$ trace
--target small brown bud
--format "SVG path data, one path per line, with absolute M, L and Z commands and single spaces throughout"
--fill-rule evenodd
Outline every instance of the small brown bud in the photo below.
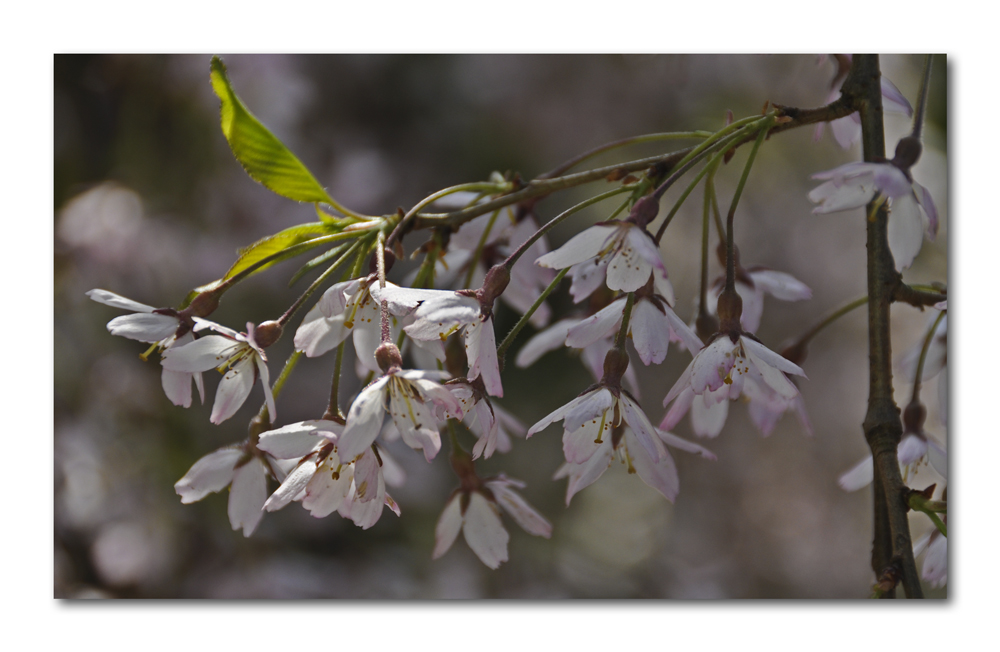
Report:
M 628 220 L 640 227 L 644 228 L 657 216 L 659 209 L 659 200 L 651 195 L 647 195 L 638 200 L 633 206 Z
M 501 295 L 508 285 L 510 281 L 510 272 L 505 263 L 501 262 L 490 268 L 485 277 L 483 285 L 479 292 L 477 293 L 479 300 L 483 305 L 492 306 L 494 300 Z
M 904 171 L 908 171 L 919 159 L 922 153 L 922 145 L 920 140 L 911 136 L 908 136 L 903 138 L 898 142 L 892 164 Z
M 604 376 L 601 382 L 613 387 L 620 387 L 620 382 L 629 365 L 629 358 L 626 352 L 616 348 L 612 348 L 606 355 L 604 362 Z
M 380 368 L 383 372 L 387 372 L 393 368 L 401 368 L 402 364 L 401 354 L 398 348 L 394 343 L 388 342 L 381 344 L 375 351 L 375 358 Z
M 279 340 L 283 331 L 283 327 L 279 322 L 272 320 L 268 320 L 257 326 L 254 330 L 254 342 L 261 348 L 267 348 Z
M 742 314 L 742 299 L 738 293 L 734 290 L 724 290 L 719 298 L 717 311 L 720 319 L 720 331 L 725 332 L 736 332 L 741 331 L 740 319 Z
M 190 315 L 196 317 L 204 318 L 208 316 L 218 308 L 220 300 L 214 291 L 207 291 L 199 294 L 194 298 L 185 311 Z
M 911 401 L 906 407 L 903 412 L 903 421 L 904 431 L 910 433 L 917 433 L 921 432 L 926 418 L 926 408 L 920 401 Z

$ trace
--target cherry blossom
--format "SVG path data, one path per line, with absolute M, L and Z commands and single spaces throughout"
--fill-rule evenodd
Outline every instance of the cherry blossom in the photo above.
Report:
M 182 321 L 177 311 L 170 309 L 156 309 L 105 290 L 95 289 L 86 293 L 93 301 L 118 308 L 134 311 L 135 314 L 119 316 L 111 320 L 106 327 L 112 334 L 156 345 L 142 356 L 144 361 L 155 348 L 164 351 L 171 347 L 179 347 L 193 342 L 195 338 L 191 330 L 191 325 Z M 193 380 L 202 401 L 204 403 L 204 386 L 201 372 L 190 373 L 171 370 L 164 368 L 161 375 L 161 383 L 165 393 L 173 404 L 184 407 L 191 407 L 191 384 Z
M 415 450 L 422 450 L 428 462 L 440 451 L 439 419 L 435 415 L 435 406 L 455 415 L 463 415 L 461 406 L 449 390 L 431 378 L 441 378 L 441 372 L 405 370 L 394 367 L 363 390 L 350 407 L 345 428 L 337 443 L 337 452 L 342 460 L 353 461 L 367 450 L 376 439 L 381 429 L 385 414 L 388 411 L 404 442 Z
M 267 498 L 267 470 L 261 458 L 249 452 L 245 446 L 229 446 L 209 454 L 197 461 L 191 468 L 174 486 L 183 503 L 188 504 L 199 501 L 210 493 L 218 492 L 231 485 L 228 506 L 229 519 L 234 530 L 242 529 L 245 537 L 249 537 L 257 527 L 263 514 L 262 509 Z
M 550 538 L 552 525 L 510 487 L 523 488 L 525 484 L 501 475 L 495 478 L 487 479 L 474 489 L 463 488 L 456 491 L 448 501 L 435 529 L 435 545 L 432 555 L 434 559 L 440 558 L 450 549 L 460 532 L 464 535 L 467 544 L 485 565 L 492 569 L 498 568 L 500 564 L 508 559 L 507 548 L 509 536 L 500 519 L 501 508 L 514 519 L 517 524 L 530 534 Z
M 947 584 L 947 570 L 948 566 L 947 543 L 948 539 L 939 530 L 935 529 L 914 542 L 913 549 L 915 557 L 926 552 L 921 570 L 921 577 L 933 587 L 939 588 Z
M 942 477 L 947 478 L 947 452 L 937 440 L 921 431 L 904 433 L 897 449 L 897 455 L 904 480 L 917 471 L 919 467 L 929 463 Z M 851 492 L 872 484 L 874 472 L 874 459 L 869 455 L 839 478 L 838 483 L 843 490 Z
M 789 274 L 759 266 L 739 270 L 735 278 L 735 288 L 742 300 L 741 326 L 746 332 L 755 333 L 759 328 L 762 315 L 765 294 L 780 300 L 789 302 L 805 300 L 811 298 L 812 292 L 810 288 Z M 710 314 L 715 314 L 719 297 L 724 289 L 725 275 L 717 279 L 710 289 L 707 304 Z
M 629 221 L 598 223 L 572 238 L 561 247 L 537 259 L 537 265 L 554 269 L 572 268 L 570 272 L 573 282 L 570 291 L 575 301 L 579 302 L 599 287 L 606 274 L 607 288 L 624 292 L 633 292 L 646 284 L 653 269 L 659 269 L 665 276 L 666 272 L 657 247 L 652 238 L 645 229 Z
M 182 346 L 174 346 L 165 351 L 161 363 L 165 370 L 188 373 L 204 372 L 214 368 L 225 374 L 218 387 L 210 421 L 215 424 L 221 423 L 235 414 L 248 397 L 259 374 L 263 388 L 267 408 L 272 421 L 276 416 L 275 404 L 270 385 L 265 353 L 255 340 L 255 326 L 247 322 L 247 333 L 243 334 L 205 320 L 197 320 L 196 330 L 209 328 L 221 334 L 203 336 Z
M 471 382 L 463 380 L 458 382 L 451 382 L 445 386 L 453 393 L 461 407 L 461 413 L 454 415 L 442 410 L 438 416 L 442 421 L 448 418 L 455 418 L 462 421 L 478 439 L 472 451 L 472 459 L 477 459 L 482 456 L 488 458 L 496 451 L 503 453 L 509 452 L 511 448 L 510 433 L 523 433 L 525 427 L 519 420 L 488 398 L 481 382 L 475 381 Z
M 679 491 L 679 480 L 675 464 L 664 443 L 688 452 L 699 454 L 707 459 L 715 460 L 716 456 L 706 449 L 668 432 L 654 429 L 658 437 L 653 440 L 660 460 L 653 460 L 639 442 L 631 428 L 625 427 L 618 430 L 621 434 L 616 438 L 616 432 L 605 438 L 595 453 L 586 461 L 579 463 L 566 462 L 555 474 L 554 479 L 568 478 L 566 501 L 567 507 L 574 495 L 597 480 L 611 465 L 616 455 L 627 467 L 629 473 L 637 473 L 642 480 L 673 503 Z
M 911 179 L 908 172 L 890 162 L 884 163 L 852 162 L 831 170 L 814 174 L 812 178 L 826 181 L 809 193 L 810 200 L 819 205 L 812 210 L 814 214 L 831 213 L 863 207 L 874 198 L 877 192 L 888 198 L 890 207 L 888 230 L 889 244 L 899 270 L 909 267 L 922 245 L 924 231 L 932 240 L 936 235 L 938 228 L 938 213 L 930 194 L 925 188 Z

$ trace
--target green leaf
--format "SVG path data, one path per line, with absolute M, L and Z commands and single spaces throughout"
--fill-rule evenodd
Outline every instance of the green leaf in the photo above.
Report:
M 235 156 L 249 176 L 277 194 L 296 201 L 335 203 L 310 172 L 279 139 L 274 136 L 247 108 L 235 93 L 227 76 L 224 64 L 218 57 L 213 57 L 211 63 L 211 82 L 214 90 L 221 100 L 221 124 L 222 130 Z
M 273 235 L 263 238 L 239 251 L 239 257 L 220 281 L 230 278 L 268 257 L 279 253 L 295 245 L 301 244 L 320 236 L 339 231 L 323 223 L 309 223 L 288 228 Z M 253 273 L 259 272 L 286 258 L 277 255 L 275 259 L 259 267 Z M 301 254 L 305 249 L 297 250 L 289 255 Z

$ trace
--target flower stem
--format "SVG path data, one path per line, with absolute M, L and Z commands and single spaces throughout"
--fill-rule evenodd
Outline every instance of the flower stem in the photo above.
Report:
M 497 348 L 497 356 L 500 370 L 504 368 L 505 355 L 507 350 L 519 333 L 528 322 L 534 313 L 554 289 L 558 286 L 569 270 L 568 267 L 561 270 L 530 307 L 508 333 Z
M 671 210 L 667 215 L 659 228 L 654 238 L 654 241 L 658 246 L 666 229 L 681 206 L 697 185 L 706 174 L 711 170 L 713 175 L 719 163 L 723 158 L 727 150 L 724 148 L 713 157 L 690 183 L 675 203 Z
M 627 296 L 626 302 L 623 311 L 622 321 L 615 342 L 615 348 L 623 352 L 625 351 L 626 338 L 629 328 L 630 317 L 634 303 L 635 293 L 630 291 Z
M 767 135 L 769 128 L 773 122 L 773 116 L 769 116 L 760 121 L 758 134 L 736 189 L 727 217 L 727 266 L 726 287 L 727 291 L 735 292 L 735 262 L 734 249 L 733 226 L 735 213 L 750 171 L 760 146 Z
M 926 358 L 930 345 L 934 338 L 937 329 L 941 321 L 945 315 L 945 311 L 940 311 L 937 317 L 929 329 L 925 337 L 919 356 L 915 374 L 911 402 L 918 402 L 922 383 L 922 376 Z
M 848 303 L 834 311 L 804 334 L 796 341 L 795 346 L 801 346 L 806 344 L 821 331 L 834 322 L 857 308 L 867 305 L 868 301 L 868 296 L 866 295 Z
M 482 192 L 492 193 L 497 192 L 503 192 L 510 189 L 500 184 L 487 182 L 474 182 L 449 187 L 431 194 L 413 206 L 401 219 L 387 239 L 387 245 L 391 246 L 401 237 L 403 230 L 409 225 L 420 210 L 434 202 L 448 195 L 463 191 Z
M 467 273 L 462 288 L 469 288 L 476 269 L 476 267 L 482 254 L 489 236 L 500 213 L 500 209 L 493 212 L 478 242 L 475 250 L 469 261 Z
M 344 417 L 339 405 L 339 386 L 341 377 L 343 356 L 346 340 L 344 340 L 337 346 L 333 376 L 331 383 L 330 398 L 326 412 L 323 417 L 325 420 L 342 420 Z
M 703 320 L 709 317 L 707 292 L 708 288 L 709 253 L 710 210 L 714 197 L 714 177 L 717 167 L 708 164 L 709 174 L 706 180 L 704 190 L 704 200 L 702 226 L 701 271 L 699 301 L 699 319 Z
M 913 124 L 911 135 L 913 138 L 920 139 L 926 111 L 926 106 L 929 93 L 930 80 L 932 64 L 932 54 L 926 56 L 917 108 L 914 113 Z
M 707 138 L 713 136 L 712 132 L 704 131 L 693 131 L 689 132 L 668 132 L 649 134 L 627 138 L 611 142 L 588 151 L 573 158 L 554 169 L 537 177 L 539 179 L 546 179 L 559 176 L 578 164 L 595 156 L 613 149 L 633 144 L 666 140 L 700 138 Z
M 340 265 L 344 263 L 351 254 L 362 245 L 363 239 L 355 242 L 305 290 L 303 294 L 295 301 L 277 321 L 284 327 L 295 313 L 301 306 L 337 269 Z

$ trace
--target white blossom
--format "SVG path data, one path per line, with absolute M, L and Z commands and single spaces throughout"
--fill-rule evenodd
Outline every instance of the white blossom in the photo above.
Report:
M 262 508 L 267 497 L 267 471 L 260 457 L 252 454 L 243 446 L 230 446 L 216 451 L 200 459 L 174 486 L 183 503 L 187 504 L 199 501 L 210 493 L 217 492 L 231 485 L 228 506 L 229 519 L 234 530 L 242 529 L 245 537 L 250 537 L 262 518 Z

